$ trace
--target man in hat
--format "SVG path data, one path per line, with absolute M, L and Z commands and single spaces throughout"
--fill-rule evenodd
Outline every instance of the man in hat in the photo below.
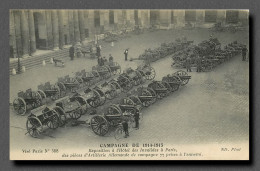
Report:
M 69 50 L 69 55 L 72 61 L 74 58 L 74 52 L 75 54 L 74 50 L 74 46 L 71 46 Z
M 127 48 L 124 52 L 125 57 L 125 61 L 127 61 L 128 51 L 128 50 Z
M 191 59 L 189 55 L 186 60 L 186 66 L 187 72 L 191 72 Z
M 246 55 L 248 51 L 247 46 L 246 48 L 246 44 L 242 49 L 242 61 L 246 61 Z
M 122 121 L 123 131 L 125 132 L 125 136 L 123 137 L 127 138 L 129 135 L 128 127 L 128 123 L 126 119 L 123 119 Z
M 110 53 L 109 56 L 109 62 L 113 62 L 113 57 Z

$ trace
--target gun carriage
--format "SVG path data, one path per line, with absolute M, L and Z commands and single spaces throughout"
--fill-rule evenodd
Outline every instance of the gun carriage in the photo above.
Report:
M 37 91 L 41 96 L 43 99 L 46 98 L 52 98 L 50 99 L 55 100 L 59 98 L 64 96 L 66 93 L 65 91 L 61 91 L 58 85 L 57 84 L 51 85 L 50 82 L 45 82 L 47 83 L 38 85 L 38 91 Z

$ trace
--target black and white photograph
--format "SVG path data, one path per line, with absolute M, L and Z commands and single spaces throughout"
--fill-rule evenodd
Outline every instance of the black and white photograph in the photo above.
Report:
M 9 9 L 9 65 L 10 97 L 9 101 L 10 129 L 10 160 L 249 160 L 249 63 L 250 59 L 249 34 L 249 9 L 238 9 Z

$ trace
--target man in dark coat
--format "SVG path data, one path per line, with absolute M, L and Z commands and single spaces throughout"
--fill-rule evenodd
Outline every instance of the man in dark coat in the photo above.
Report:
M 186 60 L 186 66 L 187 72 L 191 72 L 191 58 L 188 56 Z
M 248 50 L 245 45 L 242 49 L 242 61 L 245 61 L 246 59 L 246 55 L 248 51 Z
M 202 65 L 201 67 L 202 63 L 202 59 L 199 55 L 196 60 L 197 68 L 197 72 L 201 72 L 201 69 Z
M 125 57 L 125 61 L 127 61 L 128 51 L 128 50 L 127 48 L 124 52 Z
M 123 129 L 124 133 L 125 131 L 125 136 L 123 137 L 127 138 L 129 135 L 128 127 L 128 123 L 126 119 L 123 119 L 122 123 Z
M 96 46 L 96 51 L 97 57 L 101 56 L 101 49 L 99 45 Z
M 135 128 L 138 129 L 139 129 L 139 124 L 140 114 L 138 109 L 135 113 L 134 117 L 135 123 Z
M 71 46 L 69 50 L 69 55 L 72 61 L 74 58 L 74 46 Z
M 109 56 L 109 62 L 113 62 L 113 57 L 110 53 Z

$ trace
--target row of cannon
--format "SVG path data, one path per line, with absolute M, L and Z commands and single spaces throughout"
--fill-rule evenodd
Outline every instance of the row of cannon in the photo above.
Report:
M 116 95 L 110 89 L 119 89 L 123 91 L 128 91 L 132 84 L 128 84 L 133 80 L 130 79 L 134 79 L 133 84 L 137 84 L 141 81 L 136 78 L 153 79 L 155 76 L 155 72 L 153 68 L 149 66 L 143 65 L 139 66 L 136 71 L 129 70 L 125 73 L 121 73 L 121 68 L 119 64 L 115 62 L 108 62 L 103 66 L 94 66 L 90 72 L 83 70 L 79 72 L 76 72 L 74 77 L 71 77 L 68 75 L 58 78 L 57 83 L 53 84 L 47 82 L 38 86 L 38 90 L 34 91 L 31 88 L 26 90 L 25 92 L 23 91 L 18 92 L 17 96 L 14 100 L 12 104 L 15 112 L 20 115 L 24 115 L 29 112 L 29 111 L 39 107 L 44 104 L 47 103 L 47 99 L 53 101 L 57 100 L 81 89 L 87 89 L 91 87 L 96 85 L 96 91 L 105 91 L 104 93 L 108 99 Z M 98 86 L 97 84 L 101 84 L 103 80 L 104 81 L 111 79 L 109 83 L 103 84 Z M 95 108 L 96 103 L 92 102 L 90 104 Z M 120 75 L 116 78 L 112 78 L 116 75 Z M 132 76 L 136 74 L 136 77 Z M 95 96 L 95 93 L 91 96 Z
M 89 108 L 85 105 L 90 105 L 91 102 L 96 104 L 91 104 L 97 107 L 100 106 L 99 112 L 93 116 L 91 118 L 88 122 L 88 124 L 92 130 L 96 135 L 102 136 L 106 135 L 109 131 L 113 131 L 121 124 L 123 119 L 127 119 L 129 127 L 132 127 L 134 124 L 134 116 L 136 112 L 140 112 L 143 108 L 147 107 L 155 103 L 158 99 L 162 99 L 171 93 L 178 90 L 180 86 L 183 86 L 187 84 L 191 78 L 186 72 L 182 71 L 178 71 L 175 73 L 170 75 L 170 74 L 162 78 L 162 81 L 152 81 L 147 84 L 147 86 L 140 86 L 130 91 L 132 89 L 128 89 L 128 92 L 123 95 L 111 104 L 106 107 L 101 108 L 106 98 L 104 94 L 96 89 L 88 89 L 83 92 L 85 93 L 75 93 L 68 97 L 68 96 L 65 97 L 56 101 L 56 105 L 52 108 L 44 106 L 42 106 L 39 108 L 32 110 L 30 115 L 28 116 L 26 124 L 27 132 L 33 137 L 39 137 L 43 131 L 45 125 L 46 126 L 51 129 L 55 129 L 66 124 L 68 116 L 74 119 L 78 119 Z M 91 93 L 95 94 L 94 96 L 89 94 Z M 132 81 L 133 86 L 135 81 Z
M 193 42 L 194 41 L 187 41 L 186 39 L 184 40 L 176 39 L 175 42 L 166 43 L 162 43 L 161 46 L 152 50 L 153 49 L 149 49 L 145 50 L 145 52 L 139 56 L 139 59 L 144 60 L 150 60 L 148 61 L 153 62 L 157 60 L 173 54 L 190 46 Z
M 194 45 L 187 48 L 174 54 L 172 57 L 173 61 L 172 66 L 175 67 L 180 68 L 184 68 L 186 67 L 186 63 L 188 56 L 190 59 L 190 65 L 193 67 L 200 67 L 202 71 L 207 72 L 205 71 L 210 71 L 217 66 L 224 62 L 229 60 L 233 57 L 241 53 L 242 49 L 246 46 L 235 41 L 228 44 L 222 49 L 221 48 L 221 44 L 218 39 L 214 38 L 209 38 L 211 39 L 203 41 L 197 45 Z

